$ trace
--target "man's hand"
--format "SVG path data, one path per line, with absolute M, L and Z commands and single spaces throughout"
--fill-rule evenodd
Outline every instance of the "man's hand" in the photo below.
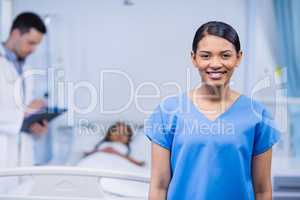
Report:
M 25 117 L 40 110 L 44 107 L 46 106 L 46 102 L 44 100 L 40 99 L 36 99 L 32 101 L 27 107 L 25 113 Z
M 46 133 L 47 133 L 48 129 L 48 122 L 45 120 L 43 120 L 42 123 L 36 122 L 34 123 L 29 127 L 30 133 L 34 134 L 36 136 L 41 136 Z

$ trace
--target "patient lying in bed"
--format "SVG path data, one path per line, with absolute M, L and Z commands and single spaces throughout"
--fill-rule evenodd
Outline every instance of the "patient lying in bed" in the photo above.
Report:
M 130 143 L 132 138 L 133 132 L 130 126 L 129 125 L 122 122 L 118 122 L 114 124 L 108 129 L 108 130 L 104 139 L 99 142 L 91 152 L 86 153 L 86 156 L 99 152 L 111 154 L 116 155 L 125 159 L 131 163 L 136 165 L 139 166 L 144 166 L 146 162 L 136 160 L 130 156 L 130 150 L 131 152 Z
M 143 135 L 136 133 L 133 138 L 133 132 L 130 126 L 124 123 L 118 122 L 109 128 L 106 134 L 106 137 L 97 144 L 92 151 L 86 154 L 87 157 L 76 164 L 77 167 L 97 169 L 105 174 L 107 172 L 115 172 L 119 174 L 130 174 L 143 177 L 150 177 L 151 170 L 150 172 L 148 157 L 143 155 L 143 150 L 147 150 L 147 156 L 149 152 L 147 148 L 151 147 L 151 143 L 146 143 L 146 139 Z M 99 182 L 101 189 L 110 194 L 122 197 L 125 196 L 132 196 L 143 197 L 148 193 L 150 185 L 133 181 L 111 178 L 102 178 Z M 34 179 L 29 180 L 12 191 L 11 194 L 22 195 L 26 194 L 27 195 L 32 193 L 34 185 Z M 146 160 L 146 162 L 141 162 L 134 158 L 136 153 L 140 155 L 139 160 Z M 146 199 L 144 198 L 127 198 L 130 199 Z M 85 180 L 81 176 L 80 181 Z M 110 200 L 113 198 L 106 198 Z

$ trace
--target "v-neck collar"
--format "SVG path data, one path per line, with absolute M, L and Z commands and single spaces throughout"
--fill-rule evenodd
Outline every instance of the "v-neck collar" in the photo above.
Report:
M 207 121 L 211 123 L 214 123 L 220 120 L 228 113 L 236 107 L 237 105 L 241 100 L 243 96 L 241 93 L 236 99 L 224 112 L 220 113 L 217 117 L 213 119 L 209 119 L 204 113 L 200 111 L 192 100 L 193 99 L 190 99 L 188 92 L 184 95 L 188 103 L 191 105 L 192 109 Z

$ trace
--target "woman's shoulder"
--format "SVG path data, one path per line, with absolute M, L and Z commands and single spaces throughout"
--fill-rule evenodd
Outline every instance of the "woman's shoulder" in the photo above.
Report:
M 269 113 L 268 109 L 260 100 L 253 98 L 255 97 L 250 97 L 246 95 L 241 94 L 241 98 L 243 98 L 244 106 L 248 109 L 249 109 L 254 113 L 257 115 L 258 114 L 260 116 L 265 114 L 270 115 L 267 113 Z
M 164 98 L 159 105 L 161 109 L 165 110 L 166 111 L 170 111 L 170 112 L 178 110 L 183 104 L 184 102 L 184 95 L 185 97 L 186 93 L 180 93 L 180 94 L 169 96 Z

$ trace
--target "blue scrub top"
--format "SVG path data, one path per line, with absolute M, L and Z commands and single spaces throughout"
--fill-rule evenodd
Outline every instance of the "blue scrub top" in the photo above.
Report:
M 254 192 L 252 184 L 251 165 L 253 156 L 259 155 L 272 147 L 279 139 L 279 132 L 274 128 L 274 124 L 271 116 L 261 104 L 243 95 L 238 98 L 227 111 L 222 114 L 215 120 L 210 120 L 196 108 L 186 93 L 178 96 L 167 98 L 154 111 L 145 124 L 145 134 L 151 141 L 170 151 L 171 179 L 168 190 L 167 199 L 170 200 L 178 199 L 183 200 L 214 200 L 227 199 L 254 200 Z

